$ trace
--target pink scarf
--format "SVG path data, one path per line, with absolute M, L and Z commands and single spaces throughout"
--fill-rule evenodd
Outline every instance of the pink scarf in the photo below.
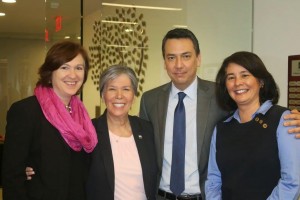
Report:
M 52 125 L 58 129 L 67 144 L 75 151 L 79 151 L 83 148 L 88 153 L 92 152 L 98 142 L 97 135 L 95 129 L 87 112 L 83 104 L 76 95 L 72 96 L 70 104 L 72 110 L 72 114 L 69 113 L 60 99 L 55 93 L 52 88 L 37 86 L 34 91 L 35 96 L 36 96 L 39 103 L 46 118 Z

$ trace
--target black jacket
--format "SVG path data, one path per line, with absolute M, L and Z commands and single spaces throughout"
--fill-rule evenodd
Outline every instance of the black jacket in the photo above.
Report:
M 107 122 L 106 113 L 105 113 L 97 119 L 93 119 L 93 123 L 96 129 L 98 137 L 98 144 L 93 152 L 91 156 L 91 160 L 89 173 L 87 185 L 87 199 L 90 200 L 114 200 L 114 186 L 115 182 L 114 173 L 114 167 L 113 158 L 109 135 L 108 127 Z M 145 192 L 148 199 L 155 199 L 156 193 L 157 193 L 156 186 L 157 170 L 156 155 L 154 143 L 153 129 L 150 123 L 135 116 L 129 116 L 130 123 L 133 134 L 136 144 L 140 159 L 142 169 Z
M 9 110 L 7 116 L 7 122 L 5 139 L 3 157 L 3 167 L 2 171 L 3 183 L 3 200 L 85 200 L 85 183 L 87 175 L 88 165 L 88 156 L 84 151 L 78 152 L 73 151 L 64 140 L 58 130 L 47 121 L 35 96 L 31 96 L 13 104 Z M 33 167 L 35 174 L 31 181 L 26 181 L 25 170 L 26 165 Z

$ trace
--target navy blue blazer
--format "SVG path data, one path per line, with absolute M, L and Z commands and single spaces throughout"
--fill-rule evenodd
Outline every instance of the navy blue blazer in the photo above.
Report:
M 109 136 L 106 114 L 106 112 L 98 118 L 92 120 L 97 132 L 99 142 L 91 155 L 90 168 L 87 183 L 87 187 L 86 191 L 88 200 L 114 200 L 114 189 L 115 181 L 113 157 Z M 157 171 L 156 153 L 154 143 L 153 129 L 150 123 L 135 116 L 129 116 L 130 123 L 140 159 L 142 169 L 145 193 L 146 193 L 147 199 L 155 199 L 157 191 L 156 189 Z

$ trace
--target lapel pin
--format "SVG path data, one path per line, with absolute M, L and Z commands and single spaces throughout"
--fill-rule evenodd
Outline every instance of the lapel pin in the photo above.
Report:
M 141 139 L 142 139 L 142 135 L 138 135 L 138 138 Z

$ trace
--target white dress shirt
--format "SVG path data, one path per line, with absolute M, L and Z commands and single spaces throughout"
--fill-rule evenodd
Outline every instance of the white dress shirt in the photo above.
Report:
M 183 91 L 186 95 L 183 101 L 184 101 L 186 117 L 186 135 L 185 158 L 185 189 L 183 194 L 199 194 L 200 192 L 199 176 L 197 154 L 197 129 L 196 122 L 197 100 L 197 76 L 190 86 Z M 170 187 L 170 180 L 172 157 L 173 129 L 174 114 L 175 108 L 178 103 L 178 92 L 182 92 L 173 85 L 170 92 L 167 113 L 165 132 L 164 147 L 164 152 L 162 172 L 162 177 L 160 181 L 160 189 L 165 190 L 163 191 L 171 192 Z

